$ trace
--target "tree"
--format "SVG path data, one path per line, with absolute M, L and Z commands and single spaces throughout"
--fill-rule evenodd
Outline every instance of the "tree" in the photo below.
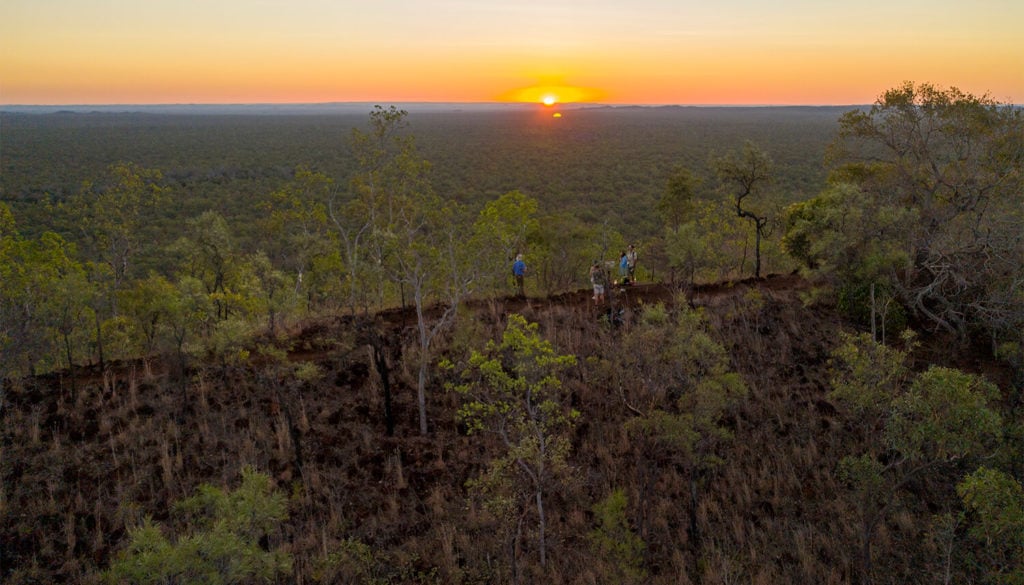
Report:
M 215 211 L 207 211 L 187 222 L 188 235 L 179 239 L 174 248 L 179 259 L 180 273 L 202 282 L 207 294 L 215 301 L 217 319 L 226 319 L 230 316 L 234 294 L 231 279 L 235 275 L 240 255 L 229 227 L 225 218 Z
M 113 279 L 113 293 L 117 291 L 131 274 L 132 259 L 140 250 L 140 230 L 145 213 L 164 200 L 168 189 L 160 185 L 163 177 L 160 171 L 141 167 L 133 163 L 118 163 L 109 167 L 105 184 L 85 183 L 80 193 L 59 206 L 72 220 L 80 233 L 87 256 L 108 265 Z
M 747 389 L 740 375 L 731 370 L 728 355 L 723 347 L 712 338 L 702 312 L 684 309 L 671 317 L 661 308 L 646 311 L 642 324 L 629 333 L 616 357 L 618 364 L 614 370 L 623 374 L 618 383 L 629 408 L 639 415 L 626 423 L 627 430 L 652 460 L 667 457 L 686 475 L 689 485 L 689 532 L 695 548 L 700 548 L 701 539 L 697 518 L 702 489 L 708 477 L 722 461 L 715 453 L 721 445 L 731 440 L 733 434 L 722 422 L 723 417 L 746 397 Z
M 101 183 L 86 182 L 79 193 L 58 206 L 76 231 L 86 258 L 97 264 L 88 275 L 97 292 L 90 301 L 95 323 L 95 343 L 100 363 L 104 363 L 103 321 L 118 315 L 117 299 L 118 293 L 132 275 L 133 263 L 141 248 L 143 221 L 147 213 L 161 203 L 169 190 L 160 184 L 163 178 L 160 171 L 122 162 L 110 166 Z
M 587 535 L 599 558 L 611 566 L 616 583 L 642 583 L 648 576 L 642 565 L 645 546 L 643 541 L 632 531 L 626 516 L 627 499 L 624 489 L 615 489 L 605 498 L 593 506 L 593 510 L 598 526 Z
M 427 434 L 426 392 L 433 340 L 452 323 L 461 300 L 472 291 L 476 280 L 476 268 L 468 256 L 475 252 L 462 236 L 467 233 L 466 214 L 457 204 L 442 201 L 433 191 L 429 175 L 430 164 L 419 157 L 413 137 L 396 134 L 404 127 L 406 112 L 392 108 L 385 110 L 378 106 L 371 114 L 372 133 L 353 132 L 354 148 L 358 154 L 361 171 L 353 181 L 359 196 L 357 208 L 367 215 L 365 227 L 347 229 L 342 236 L 350 238 L 354 251 L 357 240 L 370 229 L 368 243 L 380 286 L 381 301 L 385 281 L 398 286 L 404 303 L 406 291 L 411 295 L 417 319 L 418 368 L 417 379 L 417 396 L 420 434 Z M 435 316 L 428 315 L 428 305 L 433 302 L 441 304 Z M 339 231 L 344 226 L 338 221 Z
M 909 259 L 905 243 L 906 235 L 918 217 L 916 212 L 900 205 L 877 201 L 853 183 L 834 183 L 814 199 L 789 205 L 785 211 L 782 244 L 785 251 L 808 269 L 838 279 L 840 310 L 865 323 L 869 318 L 873 337 L 884 343 L 887 325 L 893 320 L 898 327 L 898 303 L 893 303 L 894 277 Z M 863 302 L 865 289 L 868 303 L 866 311 Z M 860 318 L 869 310 L 868 318 Z
M 955 488 L 972 520 L 968 534 L 980 545 L 977 550 L 980 564 L 986 567 L 988 575 L 994 583 L 1015 584 L 1024 583 L 1024 487 L 1010 475 L 994 469 L 982 467 L 967 476 Z
M 243 267 L 249 283 L 244 293 L 251 301 L 253 309 L 267 316 L 267 326 L 271 335 L 275 335 L 277 331 L 277 325 L 283 315 L 287 315 L 293 311 L 296 299 L 296 283 L 294 279 L 272 265 L 270 260 L 264 253 L 260 252 L 246 258 Z
M 686 217 L 692 211 L 693 203 L 697 190 L 701 183 L 700 179 L 687 168 L 680 166 L 674 169 L 672 174 L 668 179 L 665 191 L 656 204 L 656 208 L 666 228 L 673 229 L 683 224 Z
M 304 167 L 298 167 L 292 180 L 270 195 L 268 200 L 258 206 L 267 213 L 262 220 L 263 245 L 266 255 L 273 265 L 280 268 L 300 285 L 304 283 L 318 283 L 321 279 L 310 276 L 318 267 L 314 262 L 315 258 L 328 255 L 337 244 L 329 235 L 329 205 L 334 189 L 334 181 L 322 173 L 316 172 Z
M 369 115 L 371 129 L 369 133 L 353 127 L 350 140 L 352 150 L 359 168 L 349 184 L 354 197 L 343 201 L 334 195 L 329 202 L 328 214 L 343 246 L 349 284 L 350 306 L 353 310 L 357 298 L 365 288 L 376 287 L 378 305 L 384 301 L 388 255 L 394 248 L 391 229 L 400 206 L 395 206 L 408 192 L 421 190 L 428 165 L 416 157 L 414 138 L 400 133 L 407 125 L 407 112 L 392 106 L 386 109 L 377 105 Z
M 903 362 L 907 353 L 880 346 L 867 335 L 846 336 L 834 355 L 833 397 L 852 409 L 867 448 L 866 452 L 845 457 L 839 462 L 839 476 L 851 486 L 861 519 L 860 579 L 865 585 L 873 582 L 872 541 L 878 526 L 898 499 L 897 494 L 912 480 L 937 474 L 989 452 L 1001 439 L 1001 418 L 991 405 L 998 395 L 998 389 L 982 377 L 952 369 L 934 366 L 917 375 L 911 375 Z
M 768 155 L 748 140 L 739 154 L 732 153 L 713 159 L 712 164 L 718 177 L 725 187 L 733 192 L 736 214 L 752 223 L 755 229 L 755 278 L 760 278 L 761 260 L 761 240 L 765 236 L 769 219 L 767 215 L 760 214 L 744 207 L 745 201 L 748 197 L 761 195 L 764 187 L 771 183 L 773 176 L 772 162 Z
M 472 228 L 473 236 L 468 244 L 478 253 L 481 276 L 487 286 L 493 290 L 502 290 L 507 285 L 511 264 L 517 253 L 524 252 L 528 249 L 528 242 L 537 240 L 539 229 L 539 222 L 536 216 L 538 207 L 537 201 L 517 191 L 511 191 L 487 203 L 480 212 Z
M 541 288 L 549 294 L 569 289 L 574 290 L 587 281 L 590 267 L 597 261 L 609 260 L 614 255 L 618 259 L 617 251 L 625 249 L 625 240 L 619 233 L 605 224 L 599 226 L 585 223 L 575 215 L 567 213 L 543 215 L 538 222 L 545 227 L 537 235 L 537 239 L 531 244 L 529 256 L 526 260 L 530 269 L 539 281 Z
M 463 382 L 453 388 L 465 398 L 457 416 L 467 425 L 467 433 L 489 432 L 498 436 L 503 450 L 490 464 L 487 474 L 475 484 L 484 492 L 498 497 L 495 501 L 501 503 L 509 483 L 524 484 L 532 498 L 537 517 L 537 546 L 540 565 L 545 567 L 547 555 L 545 495 L 568 470 L 567 458 L 571 445 L 571 435 L 578 414 L 567 403 L 562 384 L 563 371 L 577 363 L 573 355 L 559 355 L 551 344 L 540 337 L 538 325 L 517 314 L 511 314 L 500 344 L 490 340 L 482 352 L 472 351 L 467 366 L 460 372 Z
M 700 181 L 689 169 L 681 166 L 675 168 L 668 180 L 665 191 L 655 206 L 665 226 L 665 247 L 669 257 L 669 263 L 672 269 L 671 282 L 675 284 L 675 270 L 680 269 L 684 276 L 684 280 L 688 286 L 693 286 L 703 252 L 708 248 L 697 233 L 697 221 L 686 221 L 694 210 L 695 205 L 694 200 Z
M 37 368 L 48 369 L 64 366 L 74 368 L 75 350 L 84 345 L 81 334 L 91 316 L 90 304 L 94 291 L 86 276 L 85 268 L 76 258 L 76 247 L 54 232 L 45 232 L 36 240 L 23 239 L 15 228 L 13 216 L 5 205 L 0 204 L 0 315 L 0 361 L 6 376 L 14 377 L 36 373 Z
M 165 335 L 169 336 L 171 310 L 171 306 L 177 293 L 175 286 L 163 276 L 158 274 L 151 274 L 147 278 L 134 281 L 131 286 L 122 290 L 119 299 L 119 304 L 124 314 L 131 320 L 135 334 L 135 346 L 138 353 L 145 357 L 161 348 L 161 342 Z
M 277 582 L 277 578 L 291 571 L 292 562 L 287 550 L 273 545 L 278 525 L 288 518 L 287 501 L 284 495 L 274 490 L 269 477 L 246 467 L 242 472 L 242 483 L 236 490 L 228 492 L 208 484 L 200 486 L 196 495 L 176 504 L 175 509 L 188 519 L 188 530 L 173 540 L 166 537 L 162 528 L 147 516 L 140 525 L 129 528 L 129 543 L 115 558 L 103 576 L 108 583 L 137 585 L 175 583 L 218 585 Z
M 839 136 L 830 148 L 831 181 L 853 183 L 879 208 L 906 209 L 915 215 L 906 225 L 899 241 L 907 261 L 891 271 L 901 302 L 939 328 L 965 335 L 975 324 L 1019 342 L 1024 302 L 1024 239 L 1019 237 L 1024 203 L 1024 112 L 1012 105 L 999 103 L 986 95 L 978 97 L 957 90 L 907 82 L 882 94 L 870 109 L 847 112 L 840 120 Z

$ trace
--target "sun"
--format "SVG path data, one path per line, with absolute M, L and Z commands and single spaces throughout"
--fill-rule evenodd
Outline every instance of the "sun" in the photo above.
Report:
M 555 95 L 546 95 L 541 99 L 542 103 L 546 106 L 550 106 L 554 105 L 558 101 Z

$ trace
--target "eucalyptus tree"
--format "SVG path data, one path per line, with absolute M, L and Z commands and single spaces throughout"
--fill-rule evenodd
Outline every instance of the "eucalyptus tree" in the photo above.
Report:
M 350 138 L 351 148 L 357 163 L 357 169 L 350 181 L 350 194 L 346 197 L 338 190 L 333 191 L 328 203 L 328 215 L 342 246 L 347 276 L 350 309 L 354 311 L 357 301 L 364 301 L 367 288 L 376 287 L 377 303 L 383 305 L 386 289 L 385 265 L 394 246 L 391 228 L 396 220 L 397 205 L 407 193 L 421 190 L 423 173 L 430 166 L 416 159 L 414 138 L 401 133 L 407 126 L 407 112 L 390 105 L 387 109 L 377 105 L 369 115 L 370 127 L 369 132 L 353 127 Z
M 864 334 L 846 337 L 834 353 L 831 397 L 850 410 L 853 427 L 861 433 L 863 452 L 844 457 L 839 463 L 838 474 L 849 486 L 860 520 L 861 548 L 859 558 L 860 581 L 864 584 L 873 583 L 875 573 L 872 546 L 878 528 L 910 482 L 928 479 L 939 479 L 967 465 L 975 464 L 983 455 L 991 453 L 1001 443 L 1002 419 L 995 406 L 999 393 L 997 387 L 983 377 L 948 368 L 934 366 L 921 373 L 912 373 L 906 365 L 907 352 L 882 345 Z
M 7 377 L 35 374 L 38 368 L 74 367 L 76 349 L 85 345 L 81 337 L 91 317 L 91 303 L 95 290 L 87 278 L 85 267 L 78 261 L 75 246 L 56 233 L 46 231 L 37 239 L 25 239 L 17 232 L 13 217 L 6 205 L 0 204 L 0 363 Z
M 124 288 L 119 295 L 119 305 L 124 315 L 130 319 L 133 325 L 134 348 L 144 358 L 157 351 L 169 348 L 164 346 L 164 342 L 170 339 L 170 321 L 171 305 L 177 292 L 175 285 L 164 276 L 154 273 L 145 278 L 133 281 L 131 286 Z
M 573 429 L 579 413 L 572 409 L 562 383 L 567 369 L 576 364 L 575 356 L 558 354 L 553 345 L 541 337 L 536 323 L 530 323 L 521 315 L 511 314 L 500 342 L 490 340 L 482 351 L 473 350 L 460 375 L 462 380 L 454 389 L 465 398 L 457 416 L 467 424 L 468 433 L 492 433 L 498 437 L 501 451 L 491 462 L 485 475 L 474 484 L 488 497 L 498 515 L 513 518 L 521 516 L 516 510 L 502 509 L 509 505 L 531 505 L 537 514 L 537 549 L 540 566 L 546 566 L 548 553 L 545 498 L 570 473 L 568 462 Z M 508 495 L 525 492 L 533 504 L 528 504 Z M 518 539 L 518 530 L 513 530 L 513 539 Z
M 527 261 L 545 291 L 549 294 L 568 289 L 575 289 L 585 282 L 594 262 L 604 261 L 615 262 L 617 267 L 618 252 L 626 247 L 625 240 L 621 234 L 606 223 L 602 225 L 588 224 L 572 213 L 555 213 L 539 217 L 539 223 L 544 226 L 530 248 L 531 252 Z
M 689 169 L 682 166 L 675 168 L 666 183 L 666 188 L 656 204 L 656 209 L 664 224 L 669 229 L 673 229 L 683 224 L 693 210 L 694 200 L 701 183 L 701 179 Z
M 86 182 L 78 193 L 57 206 L 77 235 L 85 258 L 95 265 L 88 275 L 98 290 L 91 301 L 95 327 L 95 341 L 100 363 L 104 361 L 103 321 L 117 315 L 117 294 L 132 276 L 134 259 L 145 245 L 142 234 L 143 223 L 148 213 L 157 207 L 167 196 L 168 188 L 162 185 L 162 173 L 155 169 L 147 169 L 133 163 L 117 163 L 109 167 L 107 175 L 98 182 Z
M 454 204 L 444 204 L 435 196 L 428 192 L 395 203 L 395 216 L 389 261 L 386 266 L 391 279 L 411 294 L 416 317 L 418 350 L 417 393 L 420 434 L 427 434 L 426 391 L 434 341 L 440 333 L 448 328 L 456 317 L 456 312 L 461 301 L 473 291 L 477 277 L 477 268 L 471 256 L 474 251 L 462 237 L 467 232 L 466 213 Z
M 281 318 L 293 313 L 297 298 L 295 278 L 283 271 L 275 268 L 265 253 L 259 252 L 246 257 L 243 265 L 247 284 L 242 292 L 252 301 L 250 304 L 253 310 L 265 315 L 267 319 L 267 326 L 271 335 L 275 335 Z
M 434 341 L 454 320 L 459 303 L 475 289 L 478 271 L 474 257 L 477 250 L 469 244 L 468 213 L 456 204 L 445 201 L 433 191 L 429 162 L 419 157 L 414 136 L 402 134 L 407 113 L 392 106 L 387 109 L 377 106 L 370 114 L 371 132 L 353 129 L 352 140 L 359 168 L 351 183 L 356 197 L 343 205 L 336 201 L 329 206 L 328 212 L 345 247 L 347 266 L 353 287 L 365 286 L 361 279 L 377 283 L 378 303 L 382 303 L 388 286 L 400 293 L 403 307 L 408 293 L 416 313 L 417 349 L 417 398 L 420 434 L 427 434 L 426 391 Z M 364 250 L 368 254 L 369 263 L 362 261 Z
M 828 152 L 833 181 L 854 183 L 875 206 L 906 209 L 913 214 L 898 239 L 907 260 L 890 271 L 902 303 L 940 328 L 966 335 L 973 325 L 980 325 L 1020 345 L 1024 310 L 1024 240 L 1020 227 L 1024 218 L 1024 111 L 1013 105 L 1000 103 L 987 95 L 975 96 L 958 90 L 908 82 L 883 93 L 871 108 L 851 111 L 841 117 L 838 137 Z
M 268 260 L 296 282 L 296 287 L 305 286 L 311 298 L 321 292 L 310 289 L 308 283 L 322 283 L 326 279 L 309 274 L 325 267 L 323 263 L 318 263 L 315 259 L 330 255 L 336 244 L 330 232 L 329 205 L 335 188 L 333 179 L 323 174 L 300 166 L 295 172 L 293 179 L 274 192 L 258 206 L 265 214 L 261 219 L 262 236 L 261 247 Z
M 683 310 L 669 315 L 662 305 L 646 310 L 639 326 L 631 330 L 622 341 L 622 351 L 616 353 L 613 360 L 617 377 L 612 383 L 617 385 L 624 402 L 635 416 L 626 423 L 626 428 L 656 471 L 658 459 L 667 458 L 686 474 L 689 488 L 689 536 L 698 550 L 702 539 L 697 520 L 700 501 L 705 483 L 722 461 L 717 454 L 719 447 L 732 439 L 732 433 L 722 422 L 725 415 L 739 406 L 747 393 L 747 388 L 740 375 L 731 369 L 728 355 L 724 347 L 713 339 L 703 312 L 686 309 L 685 303 L 679 303 Z M 658 480 L 645 472 L 644 484 Z M 644 489 L 653 489 L 652 485 L 644 485 Z
M 733 194 L 736 214 L 752 223 L 755 231 L 755 278 L 760 278 L 761 264 L 761 243 L 766 234 L 769 218 L 763 211 L 755 211 L 748 207 L 751 197 L 756 198 L 764 194 L 764 189 L 772 182 L 774 174 L 772 161 L 768 155 L 750 141 L 746 141 L 739 153 L 731 153 L 713 159 L 711 164 L 723 186 Z
M 236 276 L 242 256 L 227 222 L 221 214 L 211 210 L 186 222 L 187 233 L 173 245 L 173 250 L 178 259 L 178 270 L 180 275 L 194 278 L 203 284 L 207 295 L 213 300 L 216 307 L 216 318 L 227 319 L 236 300 L 237 291 L 233 289 L 232 277 Z
M 146 214 L 167 198 L 168 188 L 162 185 L 163 176 L 159 170 L 144 168 L 133 163 L 118 163 L 109 167 L 107 176 L 99 182 L 86 182 L 80 192 L 58 206 L 72 220 L 82 245 L 82 250 L 87 258 L 108 265 L 113 285 L 112 291 L 116 292 L 131 275 L 132 261 L 143 246 L 141 231 Z
M 985 568 L 986 577 L 996 583 L 1024 583 L 1024 486 L 1010 474 L 983 466 L 966 476 L 957 486 L 956 490 L 964 505 L 969 527 L 968 533 L 976 545 L 977 564 Z
M 292 557 L 284 545 L 280 526 L 289 518 L 287 497 L 273 487 L 270 477 L 246 467 L 241 472 L 242 480 L 238 488 L 230 491 L 208 484 L 201 485 L 194 496 L 176 503 L 172 511 L 176 517 L 184 519 L 179 531 L 166 531 L 149 516 L 137 525 L 128 527 L 126 545 L 113 557 L 110 567 L 102 576 L 106 582 L 162 585 L 169 583 L 198 583 L 209 584 L 266 583 L 277 582 L 292 570 Z
M 849 183 L 833 183 L 814 199 L 790 205 L 785 211 L 782 246 L 789 255 L 801 262 L 805 268 L 838 280 L 840 307 L 854 317 L 861 314 L 863 291 L 867 290 L 871 329 L 874 340 L 885 342 L 888 323 L 895 320 L 900 310 L 892 293 L 894 275 L 910 261 L 906 235 L 917 217 L 916 211 L 892 202 L 887 203 L 872 197 L 856 185 Z

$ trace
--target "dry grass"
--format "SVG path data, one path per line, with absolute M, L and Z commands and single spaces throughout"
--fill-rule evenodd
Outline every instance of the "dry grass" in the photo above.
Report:
M 147 514 L 168 522 L 172 502 L 191 493 L 202 482 L 233 486 L 242 464 L 268 471 L 290 500 L 290 519 L 281 531 L 295 560 L 295 582 L 312 583 L 315 568 L 349 538 L 369 546 L 381 562 L 378 577 L 392 583 L 440 582 L 455 583 L 509 583 L 513 552 L 526 581 L 560 584 L 608 583 L 609 559 L 599 558 L 585 534 L 594 528 L 593 505 L 618 487 L 626 491 L 628 526 L 645 541 L 644 564 L 647 584 L 836 584 L 854 581 L 858 541 L 856 512 L 834 474 L 837 461 L 858 447 L 827 395 L 825 362 L 841 322 L 825 307 L 803 307 L 799 292 L 769 287 L 754 293 L 740 284 L 723 292 L 699 291 L 694 302 L 705 306 L 709 329 L 749 388 L 748 398 L 723 420 L 735 436 L 714 449 L 723 462 L 700 477 L 697 509 L 690 507 L 691 470 L 679 455 L 633 437 L 623 425 L 638 415 L 632 408 L 671 408 L 671 390 L 615 368 L 624 338 L 636 330 L 640 306 L 632 306 L 622 327 L 608 326 L 583 294 L 582 303 L 566 305 L 533 300 L 522 310 L 562 352 L 577 355 L 579 364 L 566 382 L 572 405 L 582 413 L 573 444 L 574 477 L 548 492 L 550 561 L 543 570 L 536 566 L 530 531 L 533 511 L 522 493 L 520 516 L 498 520 L 466 489 L 466 481 L 479 476 L 494 452 L 492 438 L 462 435 L 453 415 L 458 399 L 435 382 L 428 391 L 432 435 L 420 438 L 415 400 L 412 332 L 394 326 L 404 360 L 394 366 L 396 437 L 385 436 L 380 382 L 365 348 L 355 345 L 356 335 L 339 324 L 293 341 L 318 368 L 317 379 L 295 384 L 258 368 L 204 364 L 183 383 L 167 376 L 153 359 L 98 377 L 69 403 L 56 377 L 8 389 L 4 407 L 0 541 L 6 551 L 0 573 L 10 583 L 85 581 L 106 563 L 123 541 L 126 529 Z M 875 543 L 880 571 L 921 562 L 928 552 L 912 541 L 929 519 L 926 506 L 906 506 L 880 527 Z M 500 336 L 506 308 L 492 301 L 465 315 L 439 351 L 449 356 Z M 674 307 L 672 294 L 659 299 Z

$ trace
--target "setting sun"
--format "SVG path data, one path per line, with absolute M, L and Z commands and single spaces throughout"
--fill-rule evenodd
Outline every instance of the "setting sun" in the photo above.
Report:
M 552 95 L 547 95 L 543 97 L 542 101 L 545 106 L 550 106 L 554 105 L 557 101 L 556 97 Z

